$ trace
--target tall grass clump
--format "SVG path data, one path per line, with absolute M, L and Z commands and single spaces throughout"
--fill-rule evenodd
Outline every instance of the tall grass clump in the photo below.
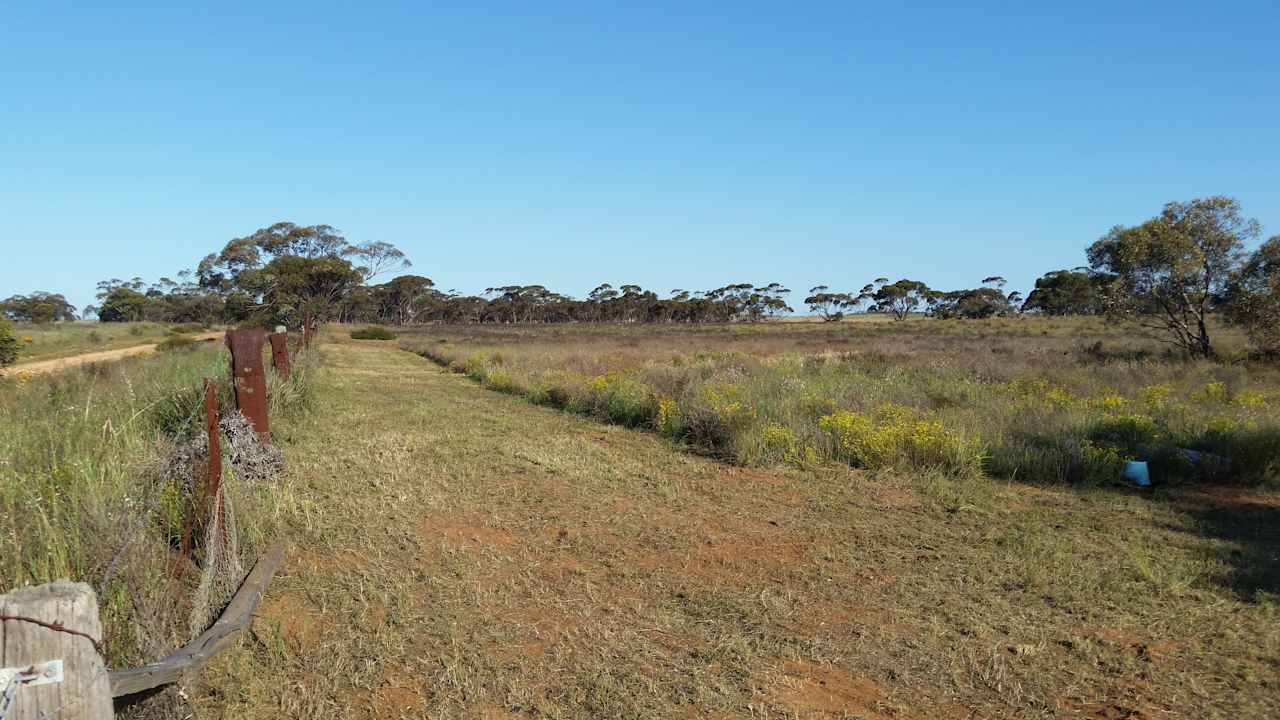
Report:
M 129 360 L 43 376 L 0 380 L 0 591 L 66 577 L 91 583 L 99 595 L 111 666 L 151 662 L 192 637 L 192 621 L 201 609 L 195 597 L 207 564 L 197 545 L 193 566 L 180 573 L 177 551 L 192 521 L 198 537 L 209 507 L 202 495 L 207 448 L 203 432 L 203 377 L 226 379 L 228 359 L 225 349 L 210 347 Z M 259 509 L 279 490 L 280 477 L 252 478 L 242 458 L 225 447 L 223 493 L 234 510 L 235 530 L 228 544 L 238 549 L 239 567 L 249 567 L 275 522 Z M 292 379 L 272 379 L 270 398 L 274 410 L 288 411 L 306 404 L 309 366 L 305 359 Z M 238 417 L 225 381 L 219 393 L 220 410 L 232 423 Z M 238 584 L 237 578 L 221 578 L 223 586 Z

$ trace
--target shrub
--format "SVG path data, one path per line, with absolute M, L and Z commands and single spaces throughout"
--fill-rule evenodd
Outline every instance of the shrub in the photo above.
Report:
M 587 384 L 587 399 L 592 413 L 605 419 L 612 423 L 634 427 L 652 424 L 657 412 L 656 403 L 649 387 L 625 371 L 611 370 L 605 373 L 592 378 Z
M 900 468 L 938 468 L 958 474 L 972 473 L 980 469 L 983 454 L 979 444 L 945 428 L 942 423 L 912 408 L 886 403 L 876 411 L 874 418 L 852 411 L 839 411 L 819 418 L 819 427 L 831 434 L 835 447 L 835 456 L 857 466 L 869 469 Z
M 378 326 L 371 326 L 351 331 L 350 338 L 358 340 L 393 340 L 397 337 L 395 333 L 388 329 Z
M 479 382 L 484 382 L 487 377 L 488 371 L 486 359 L 484 353 L 475 353 L 466 357 L 462 362 L 460 366 L 460 371 L 470 378 Z
M 669 436 L 676 436 L 680 429 L 680 410 L 676 401 L 668 397 L 659 397 L 657 401 L 657 412 L 655 422 L 655 428 L 659 433 Z
M 174 335 L 157 344 L 156 350 L 162 352 L 171 352 L 171 351 L 188 349 L 197 344 L 197 341 L 186 335 Z
M 572 395 L 569 390 L 562 386 L 558 385 L 551 385 L 542 390 L 537 399 L 542 404 L 559 409 L 564 409 L 568 407 L 572 399 Z
M 195 333 L 203 331 L 207 326 L 200 323 L 196 323 L 184 323 L 176 325 L 170 328 L 170 332 L 182 334 L 189 333 Z
M 15 362 L 17 358 L 18 341 L 13 332 L 12 324 L 4 318 L 0 318 L 0 366 L 8 365 Z
M 795 456 L 797 447 L 796 435 L 792 429 L 774 422 L 765 426 L 761 435 L 761 441 L 766 457 L 776 460 L 786 460 Z
M 519 393 L 521 389 L 510 371 L 502 368 L 494 368 L 488 372 L 484 381 L 485 387 L 497 391 L 515 394 Z

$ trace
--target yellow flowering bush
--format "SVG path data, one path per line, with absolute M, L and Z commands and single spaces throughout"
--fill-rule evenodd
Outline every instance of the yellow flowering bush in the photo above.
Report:
M 1129 403 L 1128 399 L 1113 391 L 1111 391 L 1101 396 L 1090 399 L 1087 404 L 1090 408 L 1099 409 L 1108 412 L 1113 412 L 1125 408 Z
M 717 382 L 704 385 L 698 389 L 698 399 L 702 402 L 717 410 L 722 410 L 726 407 L 740 400 L 741 392 L 739 387 L 731 383 Z
M 770 423 L 762 430 L 762 442 L 766 453 L 774 457 L 787 458 L 795 454 L 796 438 L 794 431 L 788 427 L 774 423 Z
M 484 380 L 484 385 L 489 388 L 498 391 L 512 393 L 519 392 L 520 389 L 511 372 L 504 368 L 498 367 L 489 370 Z
M 886 403 L 877 409 L 873 418 L 853 411 L 838 411 L 819 419 L 819 427 L 831 435 L 835 443 L 835 455 L 853 464 L 870 469 L 897 467 L 941 467 L 954 472 L 976 471 L 980 467 L 982 455 L 980 444 L 947 429 L 937 420 L 909 407 Z
M 659 397 L 657 401 L 657 412 L 655 424 L 657 431 L 665 435 L 678 435 L 680 420 L 680 411 L 677 402 L 669 397 Z
M 1018 379 L 1005 383 L 994 384 L 994 388 L 1014 396 L 1010 404 L 1014 409 L 1021 410 L 1050 409 L 1055 410 L 1067 408 L 1079 404 L 1082 400 L 1063 388 L 1052 384 L 1046 379 L 1040 378 L 1033 381 Z
M 1212 382 L 1205 385 L 1194 394 L 1194 399 L 1201 402 L 1225 403 L 1228 399 L 1227 389 L 1225 383 L 1221 382 Z
M 1257 423 L 1252 420 L 1238 417 L 1223 415 L 1220 415 L 1209 418 L 1205 425 L 1206 432 L 1226 435 L 1243 430 L 1246 431 L 1252 431 L 1257 429 Z
M 1140 395 L 1143 402 L 1150 406 L 1157 407 L 1162 407 L 1167 403 L 1173 392 L 1173 387 L 1168 384 L 1157 384 L 1141 388 Z
M 1249 408 L 1261 408 L 1267 404 L 1267 396 L 1261 392 L 1246 390 L 1238 393 L 1235 397 L 1235 402 L 1242 407 Z
M 586 383 L 589 404 L 596 414 L 602 415 L 611 422 L 631 426 L 645 425 L 654 422 L 657 412 L 656 401 L 650 388 L 638 379 L 630 372 L 622 370 L 611 370 L 593 377 Z
M 475 353 L 466 357 L 462 364 L 462 371 L 468 376 L 476 380 L 483 382 L 487 374 L 488 365 L 484 353 Z

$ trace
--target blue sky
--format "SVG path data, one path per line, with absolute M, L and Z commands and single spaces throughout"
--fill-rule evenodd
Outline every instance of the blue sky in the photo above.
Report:
M 351 241 L 384 240 L 399 244 L 437 285 L 474 293 L 490 285 L 537 282 L 579 296 L 601 281 L 701 290 L 731 282 L 784 282 L 799 296 L 814 283 L 855 290 L 874 276 L 912 277 L 944 289 L 973 286 L 992 273 L 1025 290 L 1044 271 L 1083 264 L 1083 248 L 1114 224 L 1145 220 L 1168 201 L 1231 194 L 1273 234 L 1280 233 L 1280 57 L 1275 50 L 1280 4 L 1064 3 L 1033 9 L 1026 3 L 882 8 L 850 2 L 547 2 L 533 3 L 262 3 L 191 10 L 170 4 L 5 3 L 0 13 L 0 293 L 58 291 L 84 306 L 99 278 L 172 275 L 233 238 L 280 220 L 336 225 Z

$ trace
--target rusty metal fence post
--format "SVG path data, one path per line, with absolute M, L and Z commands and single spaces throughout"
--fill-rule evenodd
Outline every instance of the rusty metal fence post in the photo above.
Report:
M 288 345 L 288 337 L 286 332 L 278 332 L 267 336 L 270 342 L 272 353 L 272 361 L 274 370 L 282 377 L 288 377 L 291 372 L 291 363 Z
M 209 497 L 215 497 L 220 489 L 222 473 L 221 452 L 219 428 L 219 418 L 216 394 L 214 382 L 208 378 L 204 378 L 204 397 L 205 423 L 207 438 L 207 456 L 206 491 Z
M 206 499 L 217 499 L 222 477 L 221 451 L 216 389 L 213 379 L 205 378 L 203 382 L 204 394 L 203 399 L 207 442 L 206 447 L 206 464 L 204 470 L 204 485 L 197 497 L 201 498 L 192 509 L 188 510 L 188 516 L 184 521 L 183 534 L 178 557 L 170 574 L 175 578 L 180 578 L 184 572 L 194 541 L 195 527 L 202 515 Z M 215 508 L 214 517 L 221 517 L 221 507 Z
M 269 424 L 267 412 L 267 393 L 265 372 L 262 359 L 265 331 L 261 329 L 229 330 L 226 335 L 226 341 L 232 356 L 232 373 L 237 407 L 262 439 L 269 437 Z

